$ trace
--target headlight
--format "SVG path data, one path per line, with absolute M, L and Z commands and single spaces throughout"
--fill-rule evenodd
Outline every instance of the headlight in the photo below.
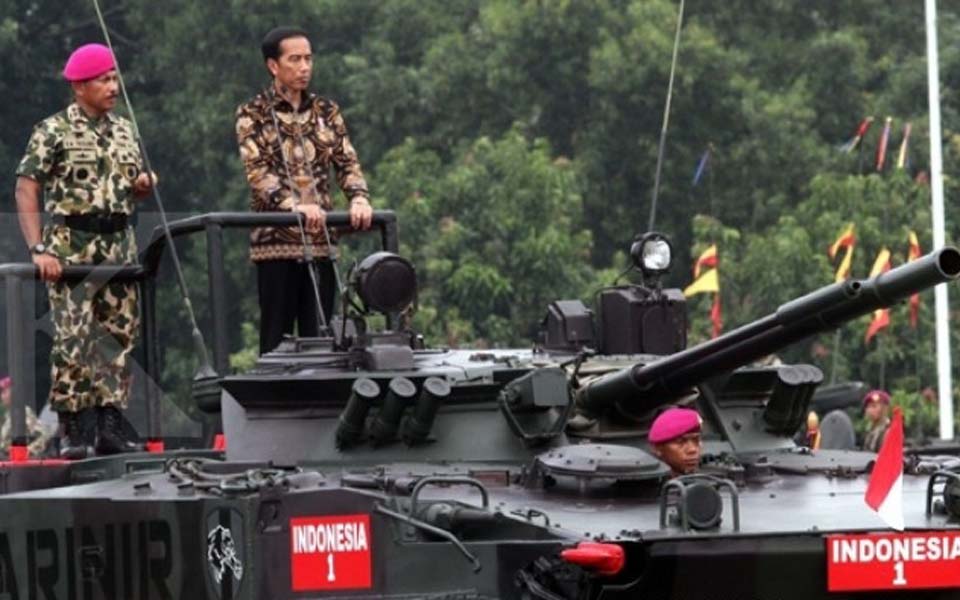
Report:
M 636 239 L 631 246 L 631 255 L 634 265 L 646 275 L 652 275 L 668 272 L 672 261 L 672 247 L 668 239 L 662 234 L 655 232 L 649 232 Z
M 409 261 L 395 254 L 383 251 L 372 254 L 361 261 L 353 274 L 352 285 L 367 311 L 377 311 L 385 314 L 402 311 L 412 304 L 416 297 L 417 285 L 415 270 Z

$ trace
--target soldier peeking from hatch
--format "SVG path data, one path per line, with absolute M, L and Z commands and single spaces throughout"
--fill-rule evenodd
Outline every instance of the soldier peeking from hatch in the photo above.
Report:
M 97 425 L 94 449 L 100 455 L 136 449 L 122 434 L 122 410 L 127 406 L 130 384 L 127 362 L 134 343 L 139 323 L 137 287 L 129 282 L 61 282 L 63 265 L 132 264 L 137 260 L 135 237 L 128 221 L 136 200 L 149 194 L 156 182 L 156 176 L 143 171 L 141 155 L 131 122 L 112 113 L 120 90 L 113 52 L 102 44 L 87 44 L 72 52 L 62 73 L 72 88 L 74 103 L 36 125 L 17 169 L 16 198 L 20 228 L 41 278 L 47 282 L 53 327 L 51 406 L 57 411 L 61 430 L 60 455 L 68 459 L 84 458 L 89 452 L 81 425 L 81 412 L 95 409 Z M 41 193 L 52 222 L 41 230 L 40 205 Z
M 863 450 L 871 452 L 879 452 L 886 434 L 890 427 L 891 422 L 890 415 L 890 395 L 884 390 L 875 389 L 867 393 L 862 400 L 864 418 L 866 425 L 866 430 L 863 441 Z
M 701 418 L 695 410 L 675 407 L 666 410 L 655 419 L 650 429 L 648 440 L 655 455 L 670 467 L 673 476 L 688 475 L 696 472 L 699 467 L 702 448 L 701 437 Z
M 260 335 L 260 354 L 273 350 L 285 335 L 293 334 L 295 322 L 300 337 L 320 334 L 318 308 L 322 308 L 323 320 L 328 323 L 333 309 L 336 279 L 331 259 L 336 253 L 335 239 L 329 239 L 324 215 L 333 208 L 329 179 L 332 166 L 339 187 L 349 199 L 350 224 L 355 229 L 367 229 L 371 226 L 372 213 L 367 186 L 356 151 L 351 143 L 345 122 L 337 104 L 308 89 L 312 73 L 313 53 L 306 32 L 295 27 L 278 27 L 267 33 L 262 42 L 262 55 L 272 80 L 267 88 L 236 110 L 236 133 L 240 154 L 251 191 L 251 209 L 258 212 L 295 212 L 301 214 L 304 227 L 259 227 L 251 233 L 251 259 L 257 265 L 258 295 L 261 312 Z

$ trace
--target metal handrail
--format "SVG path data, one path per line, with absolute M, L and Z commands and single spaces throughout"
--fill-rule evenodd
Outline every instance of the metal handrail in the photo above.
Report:
M 220 374 L 228 369 L 228 357 L 225 282 L 223 259 L 222 230 L 266 226 L 296 226 L 301 219 L 300 215 L 287 212 L 262 213 L 242 212 L 213 212 L 169 222 L 170 237 L 175 238 L 203 231 L 207 234 L 207 256 L 210 298 L 213 306 L 213 332 L 214 366 Z M 145 367 L 150 380 L 159 381 L 158 346 L 155 309 L 156 303 L 156 278 L 166 245 L 165 232 L 159 225 L 153 231 L 151 239 L 142 253 L 143 261 L 137 265 L 64 265 L 61 281 L 103 283 L 111 280 L 138 283 L 141 289 L 142 316 L 141 325 Z M 28 319 L 24 318 L 22 290 L 24 280 L 39 279 L 39 269 L 31 263 L 0 263 L 0 276 L 5 284 L 7 296 L 6 318 L 8 367 L 12 378 L 11 419 L 13 445 L 22 446 L 27 444 L 25 382 L 26 372 L 22 350 L 26 338 Z M 399 250 L 397 219 L 393 211 L 386 210 L 373 212 L 372 227 L 379 230 L 382 249 L 392 252 Z M 160 439 L 159 399 L 154 386 L 146 385 L 147 438 Z M 337 211 L 326 213 L 327 226 L 333 228 L 350 228 L 349 212 Z
M 299 220 L 298 215 L 290 213 L 213 212 L 169 222 L 171 236 L 175 238 L 215 228 L 223 229 L 250 228 L 262 226 L 296 226 Z M 93 277 L 97 279 L 116 279 L 120 281 L 139 281 L 148 276 L 155 276 L 166 247 L 163 229 L 157 225 L 152 234 L 151 239 L 143 253 L 144 259 L 141 265 L 99 265 L 95 266 L 69 265 L 63 267 L 62 281 L 78 281 Z M 397 219 L 393 210 L 373 212 L 372 227 L 380 229 L 382 249 L 396 253 L 398 250 Z M 0 267 L 0 277 L 16 277 L 22 279 L 40 279 L 37 267 L 31 263 L 2 263 Z M 344 228 L 350 225 L 349 212 L 328 212 L 325 219 L 329 227 Z
M 246 212 L 213 212 L 173 221 L 169 224 L 171 236 L 175 238 L 184 235 L 214 228 L 249 228 L 261 226 L 296 226 L 301 219 L 298 214 L 287 212 L 255 213 Z M 372 227 L 380 229 L 382 246 L 385 251 L 398 252 L 397 220 L 394 211 L 385 210 L 373 212 Z M 164 232 L 159 226 L 154 229 L 152 238 L 144 252 L 144 267 L 149 272 L 155 272 L 164 251 Z M 338 228 L 349 228 L 350 224 L 349 212 L 334 211 L 326 213 L 327 227 Z

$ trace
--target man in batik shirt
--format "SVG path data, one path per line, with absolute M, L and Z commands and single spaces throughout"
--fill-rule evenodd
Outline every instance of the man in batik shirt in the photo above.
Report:
M 350 141 L 345 123 L 337 104 L 308 90 L 312 68 L 311 45 L 304 30 L 282 26 L 265 35 L 261 48 L 266 66 L 272 77 L 271 86 L 237 109 L 236 132 L 241 156 L 252 194 L 251 209 L 260 212 L 301 212 L 304 227 L 261 227 L 251 233 L 251 259 L 257 264 L 258 290 L 261 313 L 260 350 L 263 354 L 275 348 L 286 334 L 293 334 L 295 322 L 299 336 L 319 335 L 316 293 L 309 270 L 314 268 L 324 318 L 329 320 L 332 314 L 336 281 L 331 257 L 335 257 L 335 240 L 329 238 L 324 215 L 333 208 L 329 180 L 332 166 L 339 187 L 348 198 L 351 224 L 354 229 L 368 229 L 373 215 L 367 185 L 355 150 Z

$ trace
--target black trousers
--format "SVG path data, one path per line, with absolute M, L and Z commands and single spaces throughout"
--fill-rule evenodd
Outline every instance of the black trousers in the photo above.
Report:
M 285 334 L 293 335 L 296 322 L 298 335 L 302 337 L 318 336 L 319 332 L 316 304 L 307 263 L 294 260 L 275 260 L 257 262 L 258 291 L 261 314 L 260 327 L 260 354 L 273 350 L 280 343 Z M 333 266 L 329 259 L 317 259 L 315 263 L 322 308 L 328 324 L 332 315 L 336 284 Z

